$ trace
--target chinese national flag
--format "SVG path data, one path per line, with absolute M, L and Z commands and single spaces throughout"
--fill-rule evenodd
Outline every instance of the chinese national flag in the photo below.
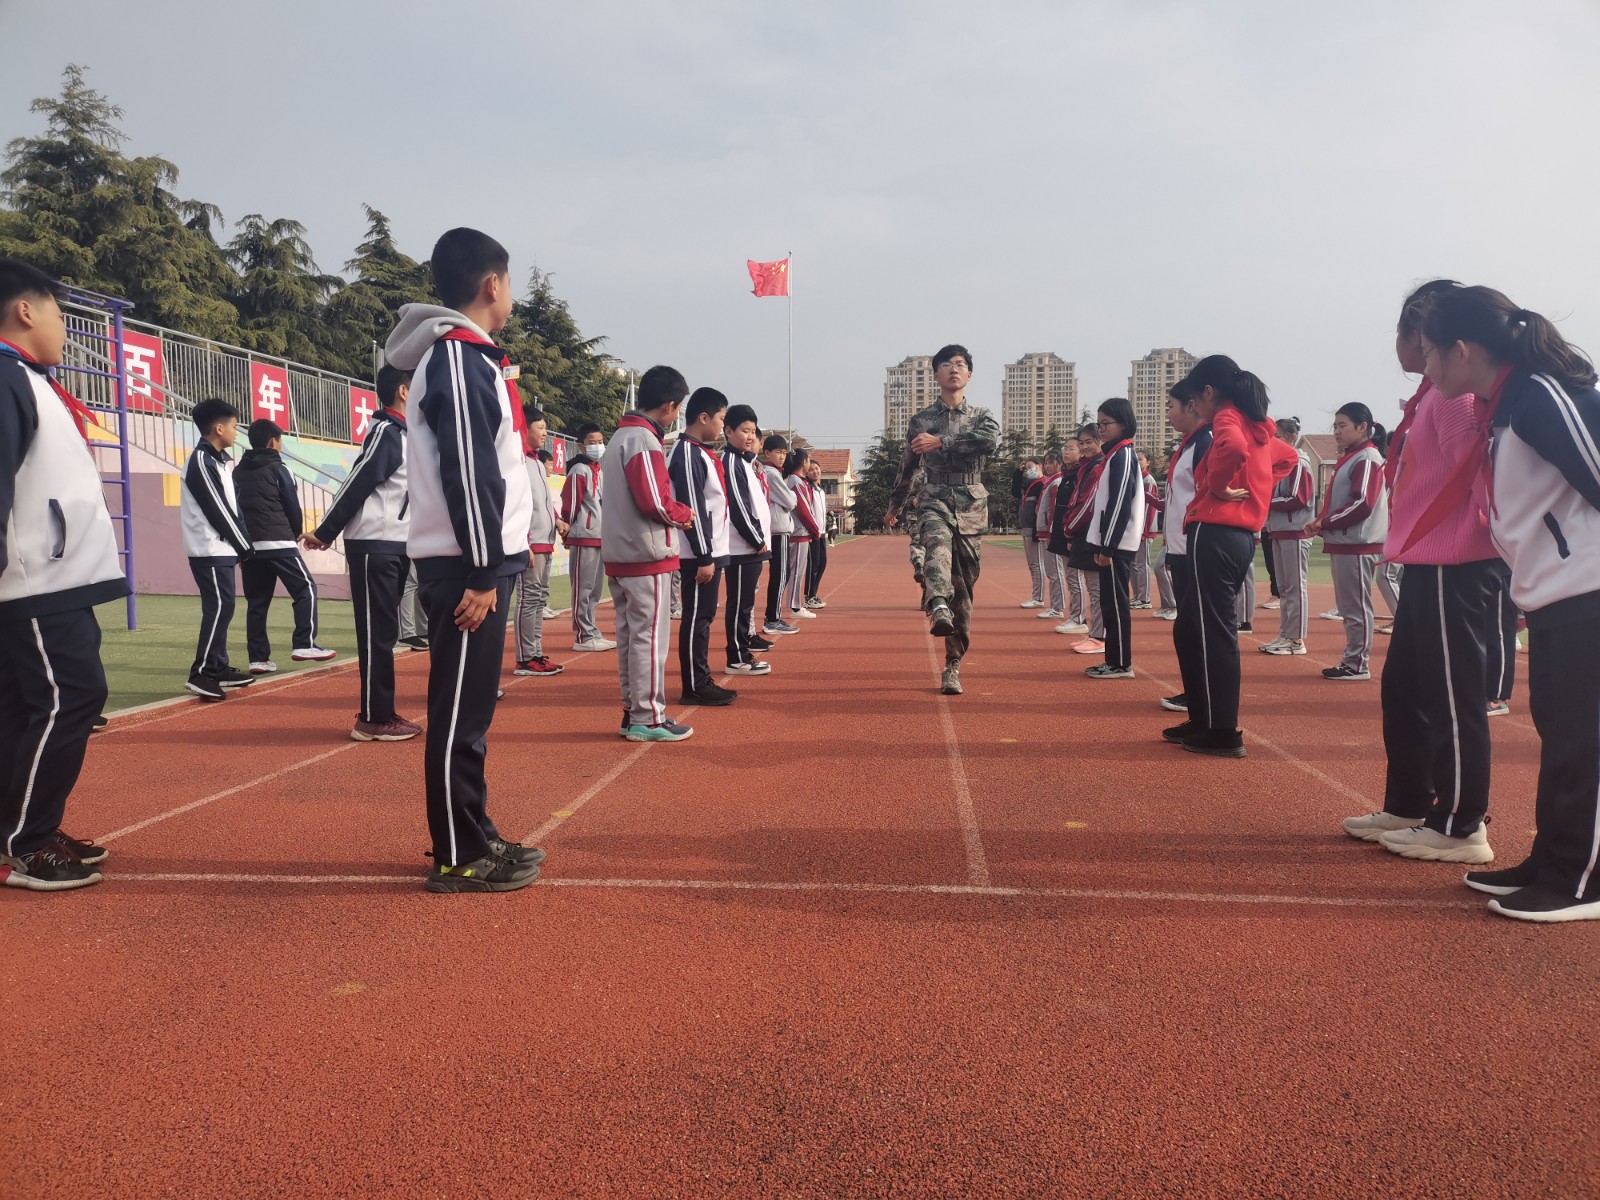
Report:
M 787 297 L 789 293 L 789 259 L 768 262 L 758 262 L 747 259 L 747 265 L 753 284 L 753 294 L 757 297 Z

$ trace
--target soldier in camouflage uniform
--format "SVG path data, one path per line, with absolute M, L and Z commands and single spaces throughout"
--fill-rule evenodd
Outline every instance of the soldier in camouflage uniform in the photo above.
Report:
M 893 527 L 906 503 L 919 469 L 926 474 L 917 492 L 913 539 L 923 550 L 924 610 L 930 618 L 930 633 L 945 639 L 946 661 L 940 688 L 946 694 L 962 694 L 958 667 L 968 648 L 973 589 L 979 575 L 981 535 L 987 523 L 987 492 L 980 479 L 987 457 L 997 449 L 1000 430 L 989 410 L 967 405 L 964 393 L 972 371 L 971 355 L 964 347 L 953 345 L 942 348 L 932 361 L 941 392 L 941 400 L 911 417 L 907 432 L 907 444 L 885 522 Z

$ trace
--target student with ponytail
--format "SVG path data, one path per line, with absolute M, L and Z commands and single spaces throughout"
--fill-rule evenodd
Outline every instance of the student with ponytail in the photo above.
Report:
M 1479 432 L 1429 509 L 1451 502 L 1489 467 L 1489 517 L 1492 537 L 1512 569 L 1512 599 L 1527 616 L 1530 639 L 1528 688 L 1530 712 L 1542 741 L 1535 816 L 1537 830 L 1530 858 L 1510 869 L 1467 873 L 1468 885 L 1496 896 L 1488 908 L 1501 915 L 1536 922 L 1600 919 L 1600 400 L 1595 369 L 1546 319 L 1487 287 L 1470 287 L 1439 295 L 1422 323 L 1422 345 L 1428 373 L 1445 393 L 1475 394 Z M 1401 604 L 1411 590 L 1409 573 Z
M 1383 558 L 1406 566 L 1391 642 L 1382 673 L 1381 701 L 1387 765 L 1383 810 L 1343 821 L 1344 832 L 1407 858 L 1480 864 L 1494 859 L 1484 826 L 1490 790 L 1490 742 L 1485 691 L 1487 615 L 1498 557 L 1489 535 L 1486 478 L 1473 467 L 1462 474 L 1457 465 L 1482 452 L 1470 392 L 1451 391 L 1449 381 L 1433 381 L 1426 372 L 1422 338 L 1423 322 L 1437 302 L 1461 289 L 1453 281 L 1437 280 L 1419 287 L 1403 304 L 1395 347 L 1402 371 L 1425 374 L 1395 433 L 1385 470 L 1390 484 L 1390 518 Z
M 1387 434 L 1366 405 L 1354 401 L 1339 408 L 1334 425 L 1334 437 L 1341 453 L 1325 495 L 1323 513 L 1304 528 L 1309 536 L 1323 535 L 1324 551 L 1330 555 L 1336 607 L 1343 619 L 1347 644 L 1340 664 L 1322 671 L 1325 680 L 1358 681 L 1370 679 L 1369 666 L 1375 623 L 1371 591 L 1388 530 L 1389 518 L 1383 452 L 1388 442 Z
M 1184 518 L 1192 580 L 1190 595 L 1182 596 L 1174 632 L 1190 720 L 1164 731 L 1163 738 L 1195 753 L 1234 758 L 1245 757 L 1242 732 L 1238 728 L 1240 673 L 1236 608 L 1238 593 L 1253 565 L 1256 532 L 1264 527 L 1275 478 L 1288 474 L 1298 457 L 1275 436 L 1275 427 L 1268 417 L 1268 393 L 1261 380 L 1223 354 L 1203 358 L 1183 381 L 1201 419 L 1212 426 L 1211 447 L 1195 467 L 1195 497 Z

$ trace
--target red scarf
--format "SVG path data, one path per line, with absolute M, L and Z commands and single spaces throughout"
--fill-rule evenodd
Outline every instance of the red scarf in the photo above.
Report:
M 1433 387 L 1431 380 L 1424 376 L 1418 389 L 1404 405 L 1402 419 L 1390 438 L 1388 457 L 1385 464 L 1386 486 L 1392 491 L 1400 462 L 1400 458 L 1409 429 L 1415 418 L 1421 397 Z
M 100 425 L 93 412 L 69 393 L 53 374 L 47 374 L 45 378 L 69 412 L 85 442 L 89 442 L 88 429 L 91 425 L 96 427 Z M 0 342 L 16 353 L 25 362 L 39 365 L 36 359 L 20 348 L 9 342 Z
M 501 350 L 499 362 L 502 379 L 508 391 L 512 413 L 512 424 L 520 445 L 526 428 L 526 421 L 520 391 L 515 379 L 510 376 L 511 364 L 508 356 Z M 440 340 L 455 340 L 499 350 L 498 346 L 471 330 L 457 327 L 444 334 Z
M 1472 443 L 1453 469 L 1449 477 L 1418 520 L 1405 544 L 1391 558 L 1399 557 L 1435 528 L 1453 511 L 1460 509 L 1469 497 L 1480 474 L 1488 471 L 1492 424 L 1506 383 L 1513 370 L 1509 365 L 1498 371 L 1488 398 L 1474 397 L 1475 436 Z M 1493 506 L 1491 474 L 1489 504 Z

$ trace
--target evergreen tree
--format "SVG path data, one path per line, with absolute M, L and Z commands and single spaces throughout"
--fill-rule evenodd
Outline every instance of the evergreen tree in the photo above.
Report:
M 571 429 L 590 420 L 606 428 L 613 428 L 623 413 L 628 379 L 617 369 L 615 360 L 601 351 L 605 337 L 582 337 L 566 303 L 555 295 L 549 275 L 535 268 L 530 272 L 527 294 L 514 305 L 511 318 L 498 340 L 522 371 L 521 388 L 526 398 L 537 400 L 547 413 L 553 429 Z
M 211 209 L 176 197 L 177 167 L 161 157 L 129 158 L 122 153 L 121 109 L 87 84 L 84 67 L 68 65 L 60 97 L 35 99 L 29 110 L 46 118 L 44 136 L 16 138 L 8 144 L 3 173 L 5 210 L 0 211 L 0 254 L 23 258 L 70 284 L 131 299 L 138 319 L 177 326 L 208 336 L 227 337 L 236 331 L 236 314 L 228 302 L 231 274 L 214 241 L 206 235 L 204 221 Z
M 362 205 L 368 220 L 367 234 L 343 269 L 355 275 L 354 281 L 338 289 L 329 300 L 326 312 L 328 326 L 338 341 L 333 350 L 339 369 L 359 377 L 370 378 L 373 370 L 373 344 L 381 345 L 394 325 L 399 308 L 412 302 L 434 302 L 428 266 L 403 253 L 394 239 L 389 218 L 370 205 Z
M 225 246 L 224 254 L 240 275 L 234 302 L 240 317 L 242 345 L 263 353 L 320 366 L 333 355 L 335 339 L 322 316 L 327 298 L 343 284 L 339 277 L 320 274 L 301 223 L 288 219 L 266 220 L 262 215 L 252 213 L 239 220 L 235 237 Z
M 852 507 L 857 532 L 872 532 L 882 527 L 905 450 L 905 440 L 890 437 L 881 431 L 866 451 L 857 478 Z

